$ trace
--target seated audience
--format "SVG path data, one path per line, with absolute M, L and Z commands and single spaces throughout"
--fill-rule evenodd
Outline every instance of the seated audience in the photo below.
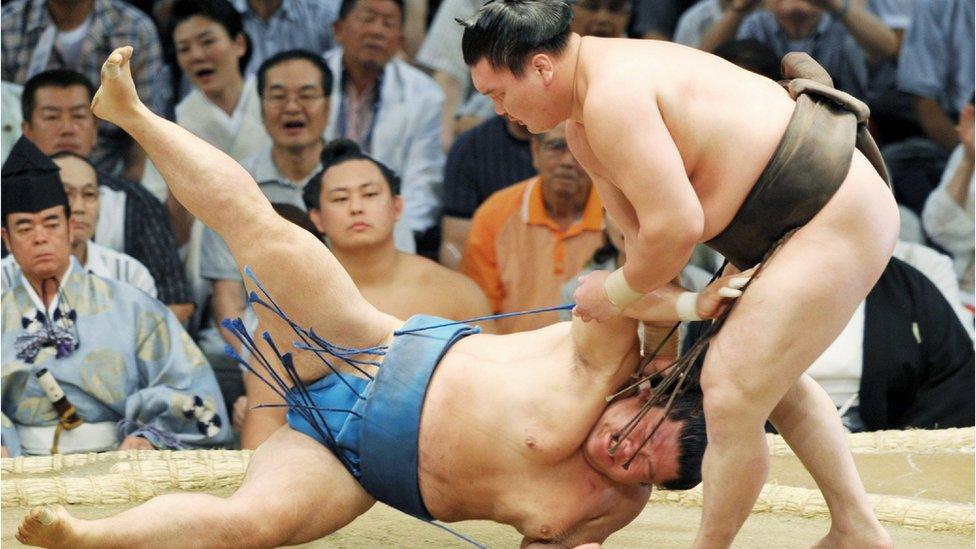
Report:
M 20 139 L 2 169 L 2 238 L 22 270 L 16 284 L 2 293 L 0 304 L 4 320 L 2 338 L 2 443 L 4 455 L 64 453 L 125 449 L 170 449 L 221 444 L 228 440 L 230 431 L 221 396 L 209 365 L 172 313 L 154 299 L 130 285 L 88 273 L 71 254 L 72 231 L 68 200 L 56 166 L 26 139 Z
M 974 221 L 974 198 L 976 194 L 976 184 L 974 180 L 974 109 L 972 103 L 962 109 L 959 119 L 958 134 L 961 141 L 951 155 L 938 187 L 930 194 L 926 202 L 922 218 L 924 230 L 933 241 L 951 254 L 963 301 L 972 310 L 974 306 L 974 243 L 976 239 L 976 225 Z
M 94 239 L 99 245 L 130 255 L 146 266 L 156 283 L 159 300 L 171 308 L 181 322 L 185 322 L 193 312 L 194 305 L 169 220 L 162 204 L 141 185 L 97 171 L 100 196 L 100 213 Z M 26 83 L 22 99 L 23 135 L 32 141 L 44 154 L 51 155 L 60 152 L 70 152 L 90 159 L 97 139 L 95 120 L 90 107 L 94 89 L 85 76 L 69 70 L 58 69 L 37 74 Z
M 175 107 L 175 122 L 240 162 L 270 147 L 271 140 L 261 121 L 261 105 L 253 76 L 245 78 L 243 72 L 251 56 L 251 49 L 238 12 L 228 0 L 177 0 L 171 8 L 170 27 L 167 38 L 175 54 L 178 67 L 193 88 Z M 167 199 L 167 207 L 174 222 L 174 231 L 181 246 L 188 241 L 193 219 L 179 203 L 168 196 L 168 189 L 155 168 L 149 168 L 141 183 Z
M 84 270 L 99 276 L 130 284 L 155 298 L 157 294 L 156 284 L 146 267 L 130 256 L 99 245 L 92 241 L 99 216 L 99 191 L 95 169 L 86 158 L 67 152 L 54 154 L 52 159 L 60 170 L 59 175 L 67 195 L 70 213 L 69 220 L 72 230 L 71 253 Z M 2 291 L 19 284 L 20 268 L 13 255 L 9 255 L 0 262 L 2 269 Z
M 441 206 L 440 200 L 445 158 L 441 143 L 439 118 L 444 98 L 441 91 L 430 77 L 395 56 L 402 44 L 403 0 L 344 0 L 334 30 L 338 47 L 327 54 L 326 59 L 336 78 L 331 88 L 331 112 L 325 136 L 327 140 L 343 137 L 358 143 L 363 150 L 388 166 L 402 177 L 404 210 L 397 229 L 397 245 L 400 250 L 435 256 L 438 241 L 436 227 L 439 223 Z M 415 243 L 405 242 L 401 235 L 414 235 Z
M 476 281 L 491 301 L 494 313 L 505 313 L 558 305 L 559 292 L 564 283 L 574 276 L 604 242 L 602 205 L 596 192 L 592 190 L 589 177 L 570 152 L 565 138 L 565 122 L 546 133 L 532 136 L 533 163 L 540 175 L 494 193 L 475 213 L 461 263 L 461 270 Z M 558 314 L 553 312 L 497 320 L 499 333 L 508 333 L 538 328 L 557 322 Z
M 332 24 L 338 14 L 338 0 L 233 0 L 242 17 L 245 31 L 249 37 L 252 54 L 244 74 L 255 74 L 263 62 L 280 52 L 299 49 L 321 54 L 333 47 Z
M 91 82 L 99 81 L 102 62 L 117 48 L 131 44 L 140 54 L 132 66 L 132 74 L 140 97 L 147 98 L 147 105 L 156 113 L 166 113 L 171 103 L 168 68 L 164 62 L 159 36 L 151 18 L 127 2 L 120 0 L 15 0 L 4 4 L 0 18 L 2 25 L 2 80 L 22 85 L 43 71 L 59 68 L 70 69 L 82 74 Z M 126 133 L 114 125 L 100 120 L 98 127 L 99 141 L 92 153 L 85 153 L 100 170 L 114 175 L 119 173 L 132 182 L 141 178 L 146 158 L 144 153 Z
M 393 242 L 393 227 L 403 208 L 399 192 L 399 178 L 386 165 L 363 153 L 355 143 L 344 139 L 330 142 L 322 153 L 322 171 L 311 180 L 304 190 L 304 199 L 316 233 L 324 235 L 332 252 L 366 299 L 381 311 L 403 319 L 423 313 L 461 321 L 490 314 L 489 302 L 476 284 L 466 277 L 425 258 L 397 251 Z M 253 405 L 244 414 L 244 427 L 242 431 L 242 448 L 254 448 L 284 423 L 285 409 L 253 409 Z M 274 393 L 251 374 L 245 374 L 248 402 L 256 405 L 281 402 Z M 490 325 L 479 323 L 481 327 L 491 329 Z
M 502 189 L 535 174 L 530 147 L 531 135 L 524 126 L 501 116 L 496 115 L 458 136 L 448 154 L 444 177 L 442 236 L 439 259 L 442 264 L 451 268 L 457 268 L 474 212 L 489 196 Z
M 583 36 L 593 36 L 615 38 L 626 37 L 626 33 L 631 21 L 631 9 L 632 5 L 629 0 L 574 0 L 573 5 L 573 18 L 571 30 Z
M 272 141 L 272 146 L 241 163 L 272 202 L 290 204 L 303 208 L 302 191 L 307 183 L 320 169 L 319 157 L 323 147 L 322 137 L 329 114 L 329 99 L 325 91 L 331 88 L 332 74 L 320 56 L 299 49 L 279 53 L 266 60 L 256 74 L 263 123 Z M 215 232 L 208 228 L 203 232 L 200 271 L 203 278 L 213 281 L 212 312 L 215 323 L 219 326 L 222 319 L 242 317 L 245 304 L 244 284 L 240 270 L 227 246 Z M 224 331 L 224 339 L 235 348 L 239 347 L 237 340 Z
M 890 30 L 875 16 L 866 10 L 862 2 L 851 0 L 769 0 L 766 4 L 768 10 L 752 10 L 761 3 L 756 0 L 740 0 L 734 2 L 702 40 L 702 49 L 713 52 L 720 45 L 732 39 L 755 39 L 770 47 L 779 58 L 791 51 L 803 51 L 811 55 L 829 72 L 837 88 L 864 99 L 868 88 L 868 64 L 877 52 L 887 47 L 887 40 L 891 35 Z
M 742 4 L 741 0 L 737 2 L 730 0 L 700 0 L 684 12 L 679 18 L 674 32 L 673 41 L 677 43 L 696 48 L 701 48 L 703 38 L 722 17 L 725 11 L 729 9 L 743 9 L 738 5 Z

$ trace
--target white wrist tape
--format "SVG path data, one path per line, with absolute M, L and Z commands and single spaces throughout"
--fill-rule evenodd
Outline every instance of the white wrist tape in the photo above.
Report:
M 699 321 L 703 319 L 697 314 L 697 299 L 699 294 L 696 292 L 682 292 L 678 297 L 676 301 L 675 308 L 679 319 L 683 321 Z
M 605 279 L 604 286 L 605 291 L 611 304 L 621 311 L 641 298 L 644 295 L 632 289 L 624 277 L 622 268 L 614 271 Z

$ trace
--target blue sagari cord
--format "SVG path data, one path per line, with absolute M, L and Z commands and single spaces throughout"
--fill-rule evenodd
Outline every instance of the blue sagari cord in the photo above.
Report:
M 267 377 L 248 364 L 229 344 L 225 346 L 225 353 L 254 375 L 285 401 L 285 404 L 259 405 L 254 408 L 286 407 L 299 414 L 308 422 L 321 438 L 330 442 L 332 446 L 338 448 L 335 435 L 322 416 L 322 412 L 343 412 L 360 415 L 354 411 L 315 407 L 296 370 L 291 353 L 281 353 L 268 332 L 263 332 L 262 337 L 267 343 L 289 379 L 285 381 L 258 348 L 240 318 L 222 320 L 221 325 L 235 336 L 259 363 Z M 245 266 L 243 273 L 255 283 L 260 293 L 253 291 L 248 295 L 248 303 L 265 308 L 284 321 L 300 339 L 292 343 L 295 349 L 311 352 L 362 401 L 366 397 L 355 390 L 329 358 L 341 361 L 372 381 L 372 377 L 361 366 L 381 367 L 379 360 L 386 354 L 388 346 L 378 346 L 362 349 L 348 348 L 332 344 L 320 337 L 311 329 L 307 330 L 294 323 L 277 304 L 250 268 Z M 567 303 L 562 305 L 516 312 L 485 316 L 409 330 L 395 331 L 395 336 L 449 326 L 548 312 L 573 309 L 575 303 Z M 425 521 L 476 547 L 483 548 L 488 547 L 464 535 L 437 521 Z M 333 452 L 351 474 L 353 469 L 341 452 Z M 357 355 L 377 356 L 377 361 L 352 359 Z

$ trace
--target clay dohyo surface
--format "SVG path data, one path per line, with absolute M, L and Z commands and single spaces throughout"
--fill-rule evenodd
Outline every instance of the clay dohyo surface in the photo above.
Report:
M 974 498 L 974 461 L 971 453 L 929 454 L 896 453 L 855 456 L 869 493 L 922 498 L 932 501 L 973 504 Z M 441 530 L 377 503 L 373 509 L 339 532 L 304 546 L 317 548 L 430 547 L 463 547 L 467 545 Z M 700 508 L 651 502 L 630 525 L 610 537 L 604 545 L 608 548 L 687 547 L 692 543 L 701 515 Z M 786 548 L 809 547 L 826 533 L 830 523 L 825 519 L 801 517 L 774 513 L 754 513 L 745 524 L 734 545 L 738 548 Z M 973 548 L 974 536 L 953 533 L 918 530 L 885 524 L 897 547 L 916 548 Z M 517 547 L 521 538 L 513 528 L 485 521 L 468 521 L 451 525 L 457 530 L 491 547 Z M 794 456 L 772 456 L 769 482 L 797 487 L 814 488 L 813 482 Z M 26 508 L 9 506 L 1 511 L 2 527 L 0 543 L 4 547 L 23 547 L 13 537 Z M 81 518 L 97 518 L 115 514 L 134 505 L 69 506 L 70 512 Z M 70 474 L 98 474 L 108 469 L 108 463 L 81 467 Z M 232 492 L 228 489 L 214 494 L 224 496 Z

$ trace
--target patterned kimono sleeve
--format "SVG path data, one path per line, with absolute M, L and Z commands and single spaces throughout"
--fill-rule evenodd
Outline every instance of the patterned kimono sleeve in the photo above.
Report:
M 7 450 L 9 457 L 16 457 L 21 455 L 21 447 L 18 434 L 14 425 L 4 412 L 0 421 L 0 444 Z
M 144 437 L 159 448 L 207 447 L 224 445 L 229 442 L 231 435 L 230 424 L 222 394 L 211 366 L 172 313 L 160 307 L 140 312 L 136 324 L 136 359 L 141 387 L 128 396 L 125 403 L 125 420 L 119 425 L 122 437 L 134 435 Z

